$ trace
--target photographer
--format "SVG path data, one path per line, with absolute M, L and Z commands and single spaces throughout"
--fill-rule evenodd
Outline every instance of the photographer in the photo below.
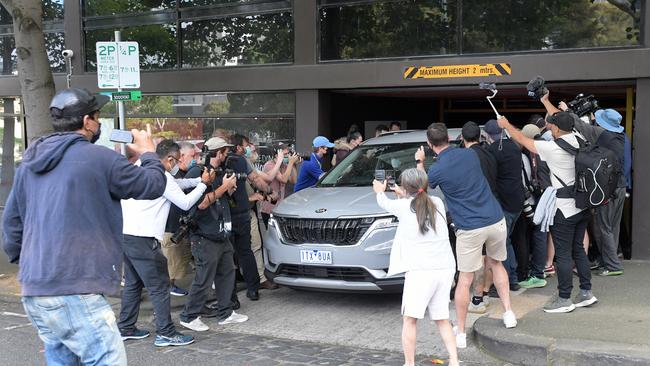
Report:
M 109 149 L 94 144 L 100 136 L 99 110 L 110 100 L 104 95 L 93 95 L 84 89 L 69 88 L 59 92 L 53 97 L 50 106 L 53 127 L 56 132 L 35 140 L 25 152 L 23 162 L 17 170 L 13 187 L 7 201 L 2 220 L 3 234 L 3 247 L 11 263 L 18 263 L 23 306 L 44 344 L 44 354 L 47 364 L 91 364 L 98 360 L 111 365 L 126 365 L 126 353 L 113 312 L 104 295 L 118 295 L 122 263 L 122 222 L 119 199 L 154 199 L 161 196 L 165 189 L 166 181 L 163 168 L 156 155 L 150 132 L 132 130 L 134 144 L 129 145 L 142 162 L 140 167 L 133 165 L 124 157 Z
M 245 322 L 249 317 L 236 313 L 233 309 L 232 295 L 234 290 L 235 280 L 234 251 L 229 239 L 230 233 L 230 210 L 226 195 L 237 190 L 235 175 L 225 175 L 221 172 L 216 178 L 195 212 L 190 229 L 190 235 L 191 247 L 195 262 L 195 276 L 192 283 L 188 299 L 183 311 L 180 315 L 181 325 L 195 331 L 206 331 L 210 328 L 202 322 L 200 317 L 217 317 L 220 325 Z M 220 166 L 225 160 L 227 152 L 232 145 L 228 144 L 222 138 L 214 137 L 207 140 L 204 146 L 210 158 L 209 164 L 213 168 Z M 215 310 L 210 309 L 205 306 L 208 299 L 208 291 L 214 283 L 217 300 L 217 305 Z M 198 169 L 192 169 L 186 176 L 191 176 Z
M 582 247 L 582 241 L 590 216 L 589 211 L 577 208 L 575 198 L 557 197 L 555 205 L 547 215 L 553 215 L 553 224 L 550 228 L 556 250 L 558 285 L 558 297 L 545 305 L 543 310 L 548 313 L 560 313 L 571 312 L 577 307 L 586 307 L 598 301 L 591 291 L 591 276 L 588 259 Z M 562 189 L 566 183 L 569 187 L 575 183 L 575 159 L 573 155 L 566 151 L 555 141 L 536 141 L 527 137 L 512 125 L 504 116 L 498 120 L 499 125 L 508 131 L 512 139 L 531 152 L 539 155 L 541 159 L 548 164 L 551 173 L 552 189 Z M 548 118 L 547 127 L 551 132 L 555 140 L 562 139 L 575 148 L 579 148 L 579 143 L 576 137 L 572 132 L 574 125 L 574 118 L 568 112 L 560 112 Z M 570 298 L 573 286 L 572 281 L 572 270 L 574 262 L 580 281 L 580 291 L 572 302 Z
M 194 337 L 177 332 L 171 318 L 169 286 L 170 282 L 167 267 L 167 261 L 162 252 L 160 243 L 163 238 L 166 223 L 172 203 L 183 210 L 188 210 L 200 199 L 207 187 L 214 181 L 215 173 L 205 169 L 201 178 L 191 179 L 175 180 L 172 173 L 178 173 L 180 162 L 180 146 L 171 140 L 163 140 L 157 145 L 156 152 L 165 170 L 167 184 L 163 196 L 154 200 L 123 200 L 122 205 L 124 242 L 123 240 L 125 282 L 122 298 L 120 315 L 118 324 L 123 340 L 146 338 L 150 332 L 137 329 L 136 325 L 141 301 L 142 289 L 146 287 L 154 307 L 157 333 L 154 346 L 175 346 L 186 345 L 194 342 Z M 195 187 L 193 191 L 186 195 L 181 189 Z
M 286 189 L 285 191 L 286 184 L 295 184 L 297 180 L 297 165 L 301 159 L 299 155 L 295 153 L 291 154 L 288 145 L 281 143 L 275 147 L 276 156 L 283 155 L 283 159 L 280 161 L 269 160 L 263 167 L 263 171 L 270 173 L 275 170 L 276 167 L 280 167 L 270 184 L 272 192 L 278 195 L 277 201 L 273 203 L 264 200 L 261 204 L 261 215 L 265 226 L 268 227 L 268 221 L 272 211 L 285 197 Z
M 259 300 L 259 294 L 260 278 L 257 270 L 257 266 L 251 246 L 251 222 L 249 210 L 249 200 L 246 188 L 247 179 L 254 187 L 264 191 L 268 190 L 268 185 L 262 176 L 256 172 L 245 158 L 246 153 L 250 156 L 252 149 L 249 145 L 248 139 L 242 135 L 236 134 L 231 137 L 231 143 L 233 147 L 227 157 L 225 165 L 227 169 L 231 169 L 240 177 L 237 180 L 237 188 L 232 195 L 234 204 L 231 208 L 232 222 L 233 244 L 240 268 L 242 269 L 247 288 L 246 296 L 253 301 Z M 236 293 L 233 293 L 233 300 L 237 297 Z
M 626 181 L 625 175 L 621 173 L 615 193 L 615 197 L 610 199 L 608 203 L 594 208 L 594 218 L 593 233 L 601 256 L 597 259 L 601 268 L 599 276 L 618 276 L 623 274 L 623 267 L 620 259 L 617 254 L 619 243 L 619 232 L 625 198 Z M 624 166 L 625 140 L 624 128 L 620 125 L 622 117 L 618 112 L 612 109 L 600 109 L 595 112 L 595 116 L 590 113 L 590 120 L 595 122 L 595 126 L 585 122 L 576 115 L 572 113 L 574 120 L 574 129 L 580 133 L 589 143 L 611 150 L 618 159 L 620 168 Z M 549 113 L 558 113 L 560 109 L 554 107 L 549 100 L 549 93 L 542 100 Z M 566 103 L 561 102 L 559 108 L 570 112 Z

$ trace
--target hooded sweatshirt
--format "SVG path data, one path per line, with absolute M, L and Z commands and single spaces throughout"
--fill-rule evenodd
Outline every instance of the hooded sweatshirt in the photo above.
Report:
M 166 181 L 163 168 L 154 152 L 141 155 L 142 167 L 138 167 L 128 162 L 126 158 L 107 148 L 92 144 L 79 133 L 69 132 L 54 134 L 40 138 L 25 151 L 23 162 L 17 170 L 13 187 L 8 199 L 2 220 L 3 229 L 4 249 L 12 263 L 19 263 L 19 279 L 22 284 L 22 296 L 59 296 L 77 294 L 118 294 L 121 275 L 122 214 L 120 200 L 129 198 L 142 199 L 153 199 L 161 196 L 165 189 Z

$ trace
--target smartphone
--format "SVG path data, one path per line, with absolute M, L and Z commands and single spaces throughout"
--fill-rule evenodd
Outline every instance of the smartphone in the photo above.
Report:
M 131 132 L 125 130 L 113 129 L 111 132 L 109 139 L 113 142 L 124 143 L 132 143 L 133 141 L 133 136 Z
M 375 170 L 374 175 L 376 181 L 382 182 L 386 180 L 386 170 L 380 169 L 379 170 Z

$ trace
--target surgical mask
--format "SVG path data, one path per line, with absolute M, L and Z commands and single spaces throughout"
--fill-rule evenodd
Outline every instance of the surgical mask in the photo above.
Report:
M 187 169 L 189 170 L 190 169 L 197 165 L 197 163 L 196 159 L 192 159 L 188 165 Z
M 174 176 L 179 173 L 180 168 L 178 164 L 175 164 L 173 168 L 170 170 L 170 174 L 173 176 Z
M 288 157 L 284 157 L 283 160 L 283 162 L 284 164 L 288 164 L 289 160 L 289 159 Z
M 251 150 L 250 146 L 247 146 L 245 149 L 245 156 L 248 158 L 250 158 L 252 153 L 252 148 Z

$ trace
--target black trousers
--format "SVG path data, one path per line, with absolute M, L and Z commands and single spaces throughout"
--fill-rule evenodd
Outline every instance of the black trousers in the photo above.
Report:
M 124 260 L 125 284 L 122 294 L 120 315 L 118 326 L 122 331 L 130 332 L 135 329 L 140 307 L 142 289 L 146 287 L 154 308 L 156 325 L 156 333 L 163 336 L 171 336 L 175 334 L 176 330 L 171 318 L 169 286 L 170 282 L 167 266 L 167 260 L 162 253 L 160 243 L 154 238 L 141 237 L 128 235 L 124 235 L 123 244 Z
M 589 210 L 583 211 L 569 218 L 565 218 L 561 211 L 558 209 L 554 219 L 554 223 L 550 228 L 555 248 L 556 268 L 558 283 L 559 296 L 566 299 L 570 298 L 573 286 L 573 276 L 572 272 L 573 264 L 575 263 L 580 282 L 580 289 L 585 290 L 591 290 L 591 274 L 588 257 L 584 250 L 583 244 L 584 234 L 590 218 Z
M 195 263 L 195 276 L 190 289 L 188 299 L 183 311 L 180 315 L 180 319 L 185 322 L 189 322 L 200 316 L 204 309 L 212 283 L 215 283 L 215 290 L 218 303 L 217 311 L 219 320 L 227 319 L 233 312 L 231 299 L 235 278 L 235 269 L 233 257 L 233 247 L 228 240 L 217 242 L 201 237 L 192 236 L 191 241 L 191 249 Z
M 249 212 L 247 210 L 246 212 L 232 216 L 232 229 L 233 245 L 236 256 L 237 256 L 239 265 L 243 272 L 243 276 L 249 291 L 258 291 L 260 283 L 260 278 L 257 270 L 257 266 L 254 255 L 251 248 L 251 224 Z

